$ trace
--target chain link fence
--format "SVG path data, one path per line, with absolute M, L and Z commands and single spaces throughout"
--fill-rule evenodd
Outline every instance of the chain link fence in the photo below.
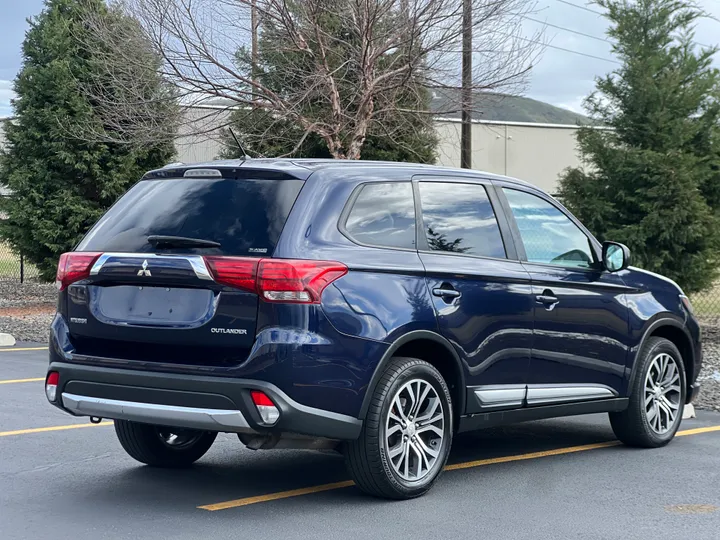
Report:
M 691 301 L 696 315 L 702 319 L 715 319 L 720 320 L 720 280 L 718 280 L 713 287 L 705 291 L 691 295 Z
M 0 281 L 12 281 L 22 283 L 29 281 L 39 281 L 40 277 L 40 273 L 36 267 L 26 261 L 22 254 L 18 254 L 9 246 L 0 240 Z

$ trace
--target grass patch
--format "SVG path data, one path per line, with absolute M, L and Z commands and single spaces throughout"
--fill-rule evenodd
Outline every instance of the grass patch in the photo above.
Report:
M 12 250 L 7 244 L 0 242 L 0 279 L 15 279 L 19 281 L 21 272 L 21 265 L 20 256 L 12 251 Z M 35 278 L 39 275 L 37 268 L 26 262 L 24 264 L 24 275 L 26 279 Z
M 695 314 L 699 316 L 720 316 L 720 280 L 715 282 L 712 288 L 702 292 L 691 295 L 691 300 Z

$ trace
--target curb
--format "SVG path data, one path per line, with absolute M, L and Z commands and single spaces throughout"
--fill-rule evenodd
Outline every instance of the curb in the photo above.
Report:
M 0 333 L 0 346 L 5 347 L 10 347 L 15 346 L 16 342 L 15 338 L 11 335 L 6 333 Z

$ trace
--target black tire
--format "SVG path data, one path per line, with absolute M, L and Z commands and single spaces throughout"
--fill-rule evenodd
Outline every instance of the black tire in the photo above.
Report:
M 636 373 L 634 378 L 631 382 L 631 394 L 628 408 L 622 412 L 609 413 L 612 429 L 619 440 L 625 444 L 631 446 L 649 448 L 656 448 L 668 444 L 674 437 L 680 425 L 686 397 L 686 377 L 684 365 L 681 354 L 675 345 L 667 339 L 652 336 L 646 343 L 638 355 Z M 672 357 L 677 365 L 679 373 L 679 406 L 676 417 L 669 430 L 662 434 L 657 432 L 651 427 L 645 405 L 646 397 L 645 382 L 654 359 L 664 353 Z
M 115 419 L 114 424 L 117 436 L 124 450 L 137 461 L 154 467 L 173 468 L 188 467 L 203 456 L 210 449 L 218 433 L 177 428 L 170 428 Z M 170 444 L 165 441 L 167 433 L 176 434 L 177 437 L 183 437 L 185 442 Z
M 373 393 L 360 436 L 357 440 L 349 442 L 344 446 L 344 454 L 347 468 L 356 485 L 367 494 L 379 497 L 393 499 L 408 499 L 420 496 L 429 490 L 442 472 L 450 451 L 453 433 L 453 417 L 452 402 L 448 386 L 440 373 L 430 364 L 422 360 L 411 358 L 395 357 L 390 362 Z M 410 481 L 402 478 L 393 468 L 386 448 L 385 427 L 394 397 L 409 381 L 418 379 L 427 382 L 434 388 L 444 415 L 441 442 L 434 464 L 430 466 L 426 475 L 418 480 Z

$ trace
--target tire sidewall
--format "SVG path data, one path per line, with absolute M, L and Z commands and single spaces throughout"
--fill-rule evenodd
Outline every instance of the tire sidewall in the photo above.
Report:
M 638 378 L 635 382 L 632 399 L 632 406 L 636 408 L 647 436 L 658 446 L 665 444 L 673 439 L 680 426 L 685 403 L 687 390 L 685 369 L 681 354 L 673 343 L 664 339 L 653 342 L 644 352 L 641 361 L 642 363 L 638 372 Z M 671 355 L 677 364 L 680 377 L 680 404 L 677 416 L 671 429 L 663 434 L 656 433 L 650 426 L 645 409 L 645 381 L 654 358 L 663 353 Z
M 446 383 L 438 371 L 429 364 L 422 362 L 402 370 L 390 385 L 380 411 L 380 420 L 377 434 L 380 447 L 380 455 L 383 468 L 387 477 L 397 490 L 411 496 L 415 494 L 419 495 L 427 491 L 436 480 L 442 471 L 449 455 L 452 441 L 453 429 L 452 400 Z M 441 399 L 441 405 L 445 418 L 443 443 L 437 460 L 432 471 L 420 480 L 408 481 L 401 478 L 395 471 L 390 462 L 387 451 L 385 433 L 385 427 L 388 415 L 394 396 L 410 380 L 419 378 L 431 384 Z

